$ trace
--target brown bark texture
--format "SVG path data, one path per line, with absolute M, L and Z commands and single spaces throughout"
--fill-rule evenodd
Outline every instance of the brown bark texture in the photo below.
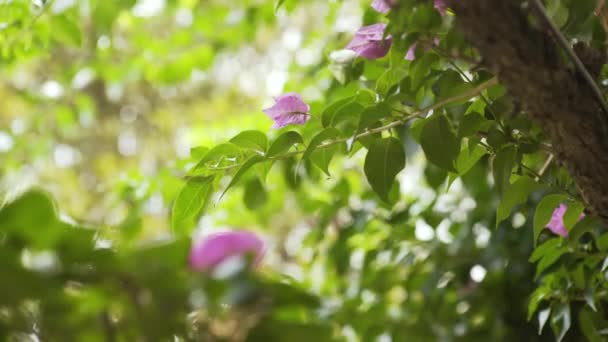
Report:
M 449 5 L 456 14 L 456 25 L 481 55 L 485 66 L 498 76 L 500 81 L 533 119 L 540 123 L 551 141 L 556 158 L 571 174 L 586 206 L 586 210 L 600 217 L 604 223 L 608 222 L 608 114 L 603 112 L 590 87 L 583 78 L 565 59 L 560 57 L 561 51 L 548 29 L 530 19 L 535 13 L 520 0 L 448 0 Z M 588 56 L 599 56 L 591 48 L 580 45 L 574 49 L 593 75 L 600 70 L 585 61 Z

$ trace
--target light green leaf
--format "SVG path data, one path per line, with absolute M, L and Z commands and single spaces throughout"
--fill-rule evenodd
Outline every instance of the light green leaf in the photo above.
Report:
M 248 130 L 242 132 L 238 134 L 229 141 L 238 146 L 245 148 L 250 149 L 264 153 L 266 150 L 268 143 L 267 138 L 265 134 L 259 131 L 252 130 Z
M 52 31 L 53 37 L 57 40 L 61 42 L 70 44 L 78 46 L 82 44 L 82 35 L 79 26 L 65 15 L 61 14 L 62 15 L 53 15 L 51 18 Z
M 471 150 L 470 148 L 463 148 L 457 158 L 456 163 L 456 167 L 458 174 L 462 176 L 468 172 L 483 156 L 487 154 L 487 149 L 478 144 Z
M 308 145 L 303 155 L 301 160 L 303 161 L 309 158 L 312 153 L 324 142 L 328 140 L 332 140 L 341 137 L 341 132 L 334 128 L 330 127 L 324 129 L 315 135 L 308 144 Z
M 561 246 L 560 244 L 561 242 L 559 238 L 551 238 L 535 248 L 532 254 L 529 259 L 530 262 L 536 262 L 536 261 L 541 259 L 545 254 L 551 251 L 562 247 Z
M 271 145 L 267 153 L 267 158 L 272 158 L 280 155 L 286 152 L 293 146 L 297 144 L 302 144 L 303 140 L 300 134 L 294 131 L 288 131 L 279 136 Z
M 236 156 L 241 153 L 238 147 L 232 144 L 228 143 L 224 143 L 216 146 L 209 150 L 205 155 L 196 165 L 191 171 L 192 172 L 202 169 L 207 163 L 212 161 L 216 162 L 224 158 Z
M 176 198 L 172 208 L 171 221 L 173 230 L 179 233 L 185 233 L 180 231 L 182 229 L 183 223 L 191 219 L 193 219 L 200 213 L 208 199 L 212 189 L 213 176 L 206 177 L 194 177 L 188 180 Z
M 259 155 L 253 155 L 241 165 L 226 188 L 222 192 L 219 197 L 218 200 L 222 198 L 225 193 L 233 186 L 238 183 L 240 179 L 251 167 L 264 160 L 264 157 Z
M 330 176 L 328 168 L 331 161 L 334 155 L 338 152 L 340 148 L 340 144 L 336 144 L 325 148 L 315 150 L 310 156 L 310 160 L 311 160 L 313 164 L 323 171 L 327 176 Z
M 372 142 L 370 146 L 365 160 L 364 167 L 365 175 L 373 190 L 384 200 L 388 202 L 388 195 L 395 180 L 396 175 L 405 167 L 406 157 L 401 141 L 392 137 L 379 139 Z

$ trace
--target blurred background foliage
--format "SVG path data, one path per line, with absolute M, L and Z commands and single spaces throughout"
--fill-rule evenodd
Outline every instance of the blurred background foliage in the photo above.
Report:
M 272 104 L 272 97 L 288 91 L 299 91 L 315 113 L 340 98 L 356 93 L 376 82 L 396 57 L 366 62 L 362 78 L 355 65 L 341 65 L 330 52 L 344 48 L 359 26 L 385 20 L 364 1 L 285 1 L 279 9 L 273 1 L 157 0 L 0 0 L 0 133 L 1 191 L 5 203 L 0 222 L 0 339 L 16 341 L 151 341 L 162 340 L 231 341 L 460 341 L 555 340 L 547 328 L 540 336 L 536 317 L 528 322 L 528 304 L 532 297 L 538 302 L 560 292 L 567 276 L 554 276 L 556 282 L 535 280 L 535 266 L 528 261 L 535 245 L 532 230 L 534 207 L 545 192 L 536 192 L 495 229 L 499 198 L 490 166 L 496 155 L 482 152 L 468 171 L 456 176 L 426 161 L 413 127 L 395 129 L 407 152 L 407 167 L 401 172 L 390 204 L 378 199 L 364 178 L 362 145 L 349 156 L 337 154 L 326 175 L 306 161 L 299 169 L 296 158 L 286 158 L 263 177 L 247 177 L 218 202 L 216 193 L 191 234 L 173 234 L 170 211 L 187 171 L 212 147 L 244 130 L 259 130 L 274 138 L 285 130 L 269 130 L 273 122 L 260 110 Z M 187 257 L 191 239 L 228 226 L 258 231 L 269 245 L 262 269 L 255 275 L 245 272 L 210 279 L 188 271 Z M 487 93 L 496 112 L 504 111 L 504 122 L 533 137 L 532 153 L 518 156 L 536 170 L 544 163 L 541 130 L 517 113 L 501 87 Z M 557 334 L 573 326 L 566 338 L 575 341 L 596 336 L 607 327 L 605 320 L 581 302 L 568 306 L 566 325 L 565 310 L 552 323 Z M 452 28 L 451 12 L 442 22 L 409 35 L 398 48 L 432 33 L 447 37 L 443 46 L 461 52 L 452 72 L 476 57 Z M 568 177 L 560 167 L 553 166 L 546 177 L 572 188 Z M 578 5 L 567 1 L 553 1 L 555 18 Z M 490 128 L 488 143 L 500 151 L 505 136 Z M 429 103 L 423 94 L 403 94 L 399 100 Z M 407 1 L 412 6 L 432 8 L 429 1 Z M 306 138 L 318 124 L 299 129 Z M 451 107 L 446 112 L 456 117 L 465 109 Z M 401 14 L 393 13 L 389 19 L 398 27 Z M 590 278 L 597 262 L 581 271 Z M 484 111 L 485 104 L 478 99 L 469 104 Z M 434 83 L 444 70 L 437 68 L 431 74 Z M 490 77 L 475 70 L 476 82 Z M 571 270 L 563 263 L 555 274 Z M 230 179 L 217 180 L 226 187 Z M 431 93 L 432 83 L 422 86 Z M 540 240 L 552 239 L 544 232 Z

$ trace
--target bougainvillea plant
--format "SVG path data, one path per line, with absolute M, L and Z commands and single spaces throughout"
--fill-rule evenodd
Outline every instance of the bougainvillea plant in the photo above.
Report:
M 36 112 L 31 122 L 11 117 L 10 127 L 0 133 L 0 147 L 7 164 L 5 203 L 0 211 L 0 340 L 178 341 L 546 341 L 604 341 L 608 335 L 608 196 L 608 123 L 606 50 L 608 7 L 602 0 L 491 0 L 257 1 L 244 4 L 200 1 L 163 2 L 90 0 L 86 2 L 17 0 L 0 4 L 0 38 L 5 112 Z M 77 178 L 91 193 L 74 205 L 120 203 L 107 212 L 90 210 L 95 226 L 65 215 L 66 195 L 56 204 L 44 190 L 21 191 L 12 178 L 40 167 L 45 152 L 59 169 L 82 166 Z M 217 139 L 217 127 L 199 118 L 215 111 L 239 114 L 220 120 L 227 139 Z M 126 171 L 107 162 L 113 148 L 125 159 L 142 157 Z M 162 163 L 150 156 L 163 153 L 168 141 L 176 141 L 170 162 Z M 155 124 L 176 121 L 169 138 Z M 111 186 L 96 185 L 97 173 L 103 173 Z M 56 194 L 57 186 L 29 180 Z M 143 149 L 135 132 L 150 136 Z M 181 113 L 196 112 L 196 122 L 181 117 Z M 83 152 L 69 145 L 81 137 Z M 150 213 L 163 217 L 162 224 L 149 219 Z M 101 135 L 119 126 L 114 137 Z

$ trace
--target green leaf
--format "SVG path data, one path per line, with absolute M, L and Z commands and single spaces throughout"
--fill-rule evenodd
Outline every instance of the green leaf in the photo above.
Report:
M 565 202 L 567 199 L 567 197 L 561 194 L 552 194 L 544 197 L 539 203 L 536 208 L 534 215 L 533 224 L 534 244 L 536 244 L 539 236 L 542 231 L 550 220 L 553 212 L 557 207 L 561 203 Z
M 334 128 L 330 127 L 324 129 L 318 133 L 312 138 L 302 156 L 302 160 L 305 160 L 309 158 L 311 154 L 315 151 L 317 147 L 327 140 L 332 140 L 341 137 L 341 132 Z
M 561 242 L 559 238 L 551 238 L 540 245 L 534 249 L 534 251 L 530 257 L 529 260 L 530 262 L 534 262 L 541 259 L 544 255 L 550 251 L 560 248 L 560 242 Z
M 472 88 L 471 84 L 464 81 L 460 75 L 456 71 L 452 70 L 447 70 L 441 74 L 440 78 L 436 81 L 435 86 L 438 89 L 437 100 L 441 100 L 445 99 L 464 93 Z M 469 101 L 469 99 L 463 99 L 463 100 L 452 102 L 445 107 L 454 106 L 460 105 Z
M 594 297 L 595 293 L 594 289 L 591 287 L 587 287 L 584 294 L 584 298 L 587 305 L 595 312 L 597 312 L 597 307 L 596 309 L 595 301 Z
M 538 320 L 539 326 L 538 331 L 538 335 L 541 335 L 543 329 L 550 316 L 551 308 L 549 307 L 545 309 L 540 311 L 538 314 Z
M 547 296 L 550 292 L 546 287 L 542 286 L 536 288 L 532 294 L 530 298 L 528 306 L 527 321 L 530 321 L 537 309 L 539 305 Z
M 457 158 L 456 163 L 456 167 L 458 174 L 462 176 L 468 172 L 483 156 L 487 154 L 486 148 L 478 144 L 473 147 L 472 151 L 470 148 L 463 148 Z
M 240 179 L 251 167 L 260 162 L 264 160 L 264 157 L 259 155 L 253 155 L 241 165 L 226 188 L 222 192 L 219 197 L 218 200 L 222 198 L 225 193 L 233 186 L 238 183 Z
M 464 115 L 460 121 L 459 131 L 458 135 L 462 138 L 474 135 L 478 132 L 483 130 L 493 123 L 485 118 L 480 113 L 476 112 L 471 112 L 471 113 Z
M 252 211 L 257 209 L 263 206 L 267 202 L 268 196 L 266 191 L 263 185 L 256 176 L 246 183 L 243 200 L 247 208 Z
M 266 150 L 268 143 L 267 138 L 265 134 L 259 131 L 252 130 L 248 130 L 242 132 L 238 134 L 229 141 L 238 146 L 245 148 L 250 149 L 264 153 Z
M 279 136 L 271 145 L 267 153 L 267 157 L 270 158 L 276 157 L 288 151 L 292 147 L 297 144 L 302 144 L 303 140 L 300 134 L 294 131 L 288 131 Z
M 79 46 L 82 44 L 82 35 L 79 26 L 65 15 L 55 15 L 51 16 L 52 33 L 54 38 L 61 42 Z
M 509 145 L 497 151 L 496 155 L 493 161 L 493 168 L 492 170 L 494 178 L 494 183 L 497 190 L 500 195 L 503 196 L 505 189 L 509 186 L 511 174 L 513 167 L 514 167 L 517 155 L 517 150 L 515 146 Z
M 578 221 L 584 209 L 584 205 L 578 201 L 569 201 L 567 205 L 567 209 L 564 215 L 563 220 L 564 225 L 569 233 L 571 230 Z
M 390 90 L 401 82 L 402 79 L 407 76 L 407 71 L 402 68 L 392 68 L 386 70 L 378 79 L 376 82 L 376 92 L 384 96 L 389 95 Z
M 198 146 L 196 147 L 192 147 L 190 150 L 190 154 L 193 159 L 199 159 L 199 160 L 205 156 L 208 153 L 209 149 L 209 148 L 202 146 Z
M 557 342 L 561 342 L 570 328 L 571 326 L 571 316 L 570 307 L 568 303 L 561 303 L 555 311 L 551 319 L 552 327 L 557 339 Z
M 205 155 L 192 169 L 190 173 L 197 171 L 205 167 L 207 163 L 212 161 L 217 162 L 222 159 L 222 157 L 226 158 L 227 157 L 237 156 L 240 152 L 239 148 L 232 144 L 228 143 L 224 143 L 216 146 L 209 150 Z
M 173 230 L 179 233 L 183 233 L 183 223 L 195 218 L 204 207 L 209 198 L 212 191 L 213 176 L 208 176 L 206 177 L 194 177 L 188 180 L 179 193 L 172 207 L 171 222 Z
M 321 119 L 323 127 L 327 127 L 330 125 L 331 121 L 337 112 L 343 107 L 349 104 L 354 102 L 356 98 L 355 96 L 351 96 L 338 100 L 328 106 L 322 111 L 321 115 Z
M 560 259 L 562 255 L 568 253 L 568 249 L 561 247 L 547 251 L 540 260 L 537 266 L 536 270 L 535 279 L 536 279 L 548 268 L 554 264 Z
M 336 144 L 325 148 L 315 150 L 310 156 L 311 162 L 320 169 L 328 176 L 330 175 L 328 168 L 331 161 L 333 157 L 339 150 L 341 145 L 340 144 Z M 342 146 L 345 144 L 343 142 Z
M 389 105 L 384 102 L 382 102 L 368 107 L 363 110 L 360 115 L 358 127 L 358 131 L 361 132 L 368 128 L 379 121 L 390 116 L 392 111 Z
M 510 215 L 515 206 L 523 204 L 531 193 L 543 187 L 533 179 L 524 176 L 520 178 L 512 184 L 509 185 L 505 191 L 504 195 L 497 209 L 497 215 L 496 226 Z
M 428 160 L 443 169 L 452 172 L 456 173 L 455 163 L 458 157 L 460 150 L 460 141 L 454 132 L 449 121 L 445 115 L 438 114 L 426 119 L 420 135 L 420 143 L 425 154 Z
M 0 212 L 0 232 L 4 231 L 24 239 L 27 243 L 36 248 L 50 248 L 60 239 L 64 231 L 58 223 L 55 205 L 47 194 L 38 190 L 32 190 L 22 195 L 18 198 L 4 207 Z
M 414 60 L 410 66 L 410 74 L 412 91 L 417 91 L 421 85 L 424 79 L 429 73 L 431 69 L 440 59 L 438 55 L 434 53 L 426 53 L 421 57 Z
M 401 141 L 392 137 L 379 139 L 372 142 L 367 153 L 364 165 L 365 174 L 369 183 L 374 191 L 384 200 L 388 202 L 388 195 L 395 180 L 396 175 L 405 167 L 406 157 Z
M 579 324 L 583 333 L 589 342 L 600 342 L 605 341 L 605 337 L 601 333 L 601 328 L 607 325 L 602 313 L 596 313 L 591 311 L 587 308 L 583 308 L 580 312 L 578 316 L 579 320 Z

